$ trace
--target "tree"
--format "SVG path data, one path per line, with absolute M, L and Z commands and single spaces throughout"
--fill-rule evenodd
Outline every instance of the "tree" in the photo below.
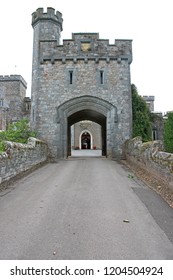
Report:
M 169 112 L 167 115 L 167 119 L 165 120 L 164 127 L 164 143 L 165 151 L 171 153 L 173 153 L 173 112 Z
M 133 137 L 140 136 L 144 142 L 152 140 L 152 129 L 151 118 L 151 114 L 147 105 L 145 101 L 138 93 L 138 91 L 135 85 L 133 83 L 131 87 L 132 95 L 132 108 L 133 128 Z

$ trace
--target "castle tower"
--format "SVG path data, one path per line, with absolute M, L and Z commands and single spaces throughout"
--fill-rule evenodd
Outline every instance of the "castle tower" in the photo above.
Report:
M 24 99 L 26 95 L 27 84 L 25 80 L 24 80 L 22 76 L 18 75 L 2 76 L 1 74 L 0 79 L 0 130 L 6 130 L 9 123 L 15 122 L 19 120 L 25 116 L 24 101 Z
M 55 9 L 51 8 L 47 8 L 47 13 L 43 13 L 43 8 L 38 8 L 32 15 L 32 25 L 34 29 L 34 34 L 35 38 L 34 43 L 37 41 L 42 40 L 56 40 L 59 45 L 60 34 L 62 30 L 62 21 L 63 23 L 62 15 L 61 13 L 57 11 L 55 14 Z
M 32 14 L 32 26 L 34 30 L 33 45 L 33 50 L 32 73 L 32 109 L 31 114 L 34 118 L 38 118 L 37 110 L 34 108 L 38 106 L 34 106 L 38 103 L 38 90 L 39 86 L 38 79 L 40 76 L 40 64 L 42 60 L 42 55 L 46 50 L 43 43 L 46 42 L 49 48 L 52 47 L 56 46 L 60 44 L 60 37 L 62 29 L 62 22 L 63 24 L 62 14 L 58 11 L 55 12 L 55 9 L 47 7 L 47 13 L 43 13 L 43 8 L 39 8 L 33 13 Z
M 155 99 L 154 96 L 142 96 L 146 103 L 148 107 L 151 112 L 154 112 L 154 103 Z

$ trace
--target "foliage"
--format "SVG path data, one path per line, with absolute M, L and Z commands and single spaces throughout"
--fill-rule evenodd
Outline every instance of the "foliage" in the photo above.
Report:
M 8 129 L 5 131 L 0 132 L 0 151 L 4 151 L 5 150 L 5 146 L 4 141 L 9 141 L 22 143 L 26 143 L 28 138 L 31 137 L 36 137 L 36 132 L 32 132 L 29 127 L 29 123 L 27 119 L 23 119 L 15 123 L 9 125 Z
M 131 87 L 132 93 L 132 105 L 133 125 L 133 137 L 140 136 L 141 136 L 143 141 L 146 142 L 146 141 L 150 141 L 152 136 L 152 131 L 151 114 L 147 105 L 145 101 L 142 97 L 138 95 L 138 92 L 136 87 L 133 83 Z
M 6 147 L 4 142 L 0 140 L 0 152 L 5 151 Z
M 165 120 L 164 127 L 164 143 L 165 151 L 171 153 L 173 153 L 173 112 L 169 112 L 167 115 L 167 119 Z

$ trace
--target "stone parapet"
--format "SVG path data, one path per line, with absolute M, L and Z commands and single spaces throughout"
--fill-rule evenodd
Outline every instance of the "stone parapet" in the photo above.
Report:
M 23 85 L 26 89 L 27 88 L 27 84 L 23 77 L 20 75 L 0 75 L 0 82 L 7 82 L 20 81 Z
M 132 62 L 132 40 L 115 40 L 115 44 L 109 44 L 109 39 L 99 39 L 99 33 L 72 33 L 72 39 L 68 40 L 63 40 L 63 45 L 57 45 L 57 40 L 40 40 L 40 62 L 42 63 L 48 61 L 54 62 L 55 61 L 60 60 L 63 62 L 67 60 L 73 60 L 75 64 L 77 60 L 85 60 L 86 62 L 89 60 L 95 60 L 97 64 L 101 60 L 106 60 L 109 64 L 110 60 L 117 60 L 119 64 L 123 60 L 128 60 L 129 64 Z
M 55 9 L 50 7 L 49 8 L 48 6 L 47 11 L 45 14 L 43 8 L 38 8 L 32 15 L 32 26 L 35 26 L 38 22 L 39 21 L 43 21 L 47 20 L 52 21 L 56 24 L 61 26 L 61 32 L 62 30 L 62 24 L 63 20 L 62 18 L 62 14 L 58 11 L 55 12 Z
M 2 183 L 30 169 L 39 164 L 47 161 L 48 155 L 48 151 L 47 144 L 44 142 L 35 138 L 31 137 L 30 137 L 27 144 L 24 144 L 7 141 L 5 142 L 6 146 L 6 152 L 4 152 L 0 153 L 0 183 Z
M 144 169 L 154 177 L 167 184 L 171 191 L 173 192 L 173 154 L 165 152 L 163 152 L 163 146 L 162 141 L 154 141 L 142 143 L 141 137 L 137 137 L 132 139 L 125 142 L 125 152 L 127 161 L 131 162 L 137 166 L 138 166 Z

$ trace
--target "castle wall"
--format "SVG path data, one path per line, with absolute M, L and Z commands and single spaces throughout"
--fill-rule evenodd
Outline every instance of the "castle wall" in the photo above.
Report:
M 38 130 L 41 138 L 48 142 L 53 148 L 55 153 L 56 148 L 57 134 L 57 125 L 56 121 L 57 109 L 61 104 L 71 99 L 81 96 L 85 96 L 87 95 L 100 98 L 109 102 L 117 108 L 118 119 L 113 132 L 114 144 L 120 152 L 120 146 L 124 140 L 128 139 L 131 135 L 131 98 L 129 84 L 129 68 L 128 61 L 122 61 L 120 65 L 116 61 L 112 61 L 108 66 L 105 61 L 101 61 L 97 65 L 95 61 L 91 61 L 87 64 L 83 61 L 79 61 L 75 65 L 72 60 L 65 64 L 60 61 L 56 61 L 53 65 L 49 62 L 40 65 L 40 70 L 38 82 L 39 86 L 37 92 L 34 93 L 35 97 L 32 103 L 32 108 L 34 111 L 31 121 L 36 130 Z M 100 69 L 104 69 L 105 73 L 105 81 L 103 85 L 100 85 L 99 78 L 99 73 Z M 69 71 L 73 71 L 73 84 L 69 84 Z M 108 126 L 114 122 L 112 117 L 110 115 Z

